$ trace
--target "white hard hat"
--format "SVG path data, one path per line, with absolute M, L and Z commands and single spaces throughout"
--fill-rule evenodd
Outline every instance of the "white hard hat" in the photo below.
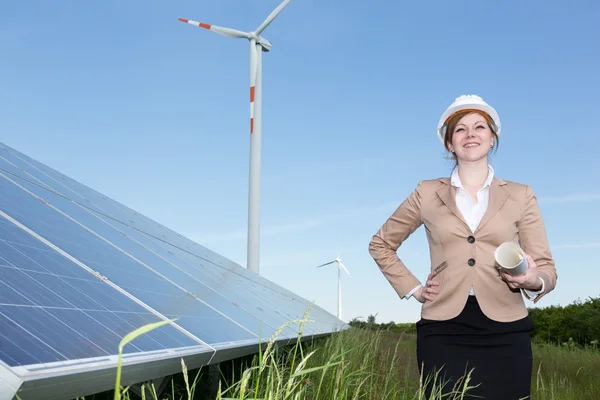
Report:
M 492 121 L 492 129 L 498 136 L 500 135 L 501 127 L 500 119 L 495 109 L 489 105 L 480 97 L 476 95 L 461 95 L 455 99 L 455 100 L 446 110 L 442 115 L 438 123 L 437 134 L 438 138 L 443 145 L 446 132 L 446 123 L 449 117 L 458 111 L 468 109 L 474 109 L 482 111 L 489 115 Z

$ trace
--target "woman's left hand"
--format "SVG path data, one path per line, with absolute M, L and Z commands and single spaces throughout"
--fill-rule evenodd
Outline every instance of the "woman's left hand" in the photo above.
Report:
M 527 254 L 525 254 L 526 259 L 528 263 L 528 267 L 527 272 L 523 274 L 518 276 L 513 276 L 507 273 L 503 269 L 499 269 L 503 280 L 505 280 L 511 288 L 516 289 L 522 289 L 537 290 L 541 289 L 542 285 L 537 268 L 536 264 L 532 257 Z

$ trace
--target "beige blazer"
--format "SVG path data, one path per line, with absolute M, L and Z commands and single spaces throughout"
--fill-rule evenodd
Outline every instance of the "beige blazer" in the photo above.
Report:
M 491 319 L 504 322 L 516 320 L 527 316 L 527 309 L 520 290 L 510 288 L 500 275 L 494 257 L 496 247 L 506 241 L 518 242 L 522 249 L 534 259 L 545 286 L 544 292 L 537 297 L 535 302 L 554 289 L 557 281 L 557 274 L 547 239 L 544 222 L 535 195 L 530 186 L 494 178 L 490 188 L 488 209 L 475 232 L 471 232 L 455 203 L 455 187 L 451 185 L 449 177 L 421 181 L 416 188 L 403 202 L 372 238 L 369 247 L 369 252 L 386 278 L 401 298 L 418 285 L 423 284 L 399 258 L 396 252 L 404 240 L 423 224 L 430 249 L 431 270 L 438 271 L 434 279 L 440 282 L 439 293 L 432 302 L 423 302 L 421 316 L 426 319 L 443 320 L 453 318 L 461 312 L 473 286 L 482 311 Z

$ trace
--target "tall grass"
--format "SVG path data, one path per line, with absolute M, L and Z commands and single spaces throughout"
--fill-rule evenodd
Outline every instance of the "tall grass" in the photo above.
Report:
M 246 367 L 220 376 L 216 400 L 277 400 L 322 399 L 351 400 L 360 399 L 447 400 L 468 398 L 470 385 L 468 373 L 450 396 L 443 397 L 434 390 L 430 398 L 426 398 L 423 390 L 426 383 L 433 379 L 434 386 L 439 388 L 443 382 L 439 382 L 436 376 L 424 377 L 419 375 L 416 360 L 416 344 L 414 335 L 380 330 L 376 331 L 352 328 L 325 338 L 304 342 L 299 340 L 305 325 L 309 322 L 305 315 L 304 319 L 286 324 L 271 337 L 264 350 L 259 352 Z M 534 343 L 534 367 L 532 383 L 532 399 L 541 400 L 600 399 L 600 351 Z M 190 380 L 187 369 L 182 359 L 183 385 L 176 390 L 175 383 L 159 397 L 152 384 L 145 386 L 150 390 L 143 390 L 143 400 L 194 400 L 198 374 L 194 380 Z M 294 346 L 278 347 L 276 341 L 284 326 L 298 324 L 301 331 Z M 129 399 L 128 388 L 120 388 L 117 384 L 114 400 Z
M 560 346 L 544 343 L 534 343 L 533 349 L 534 357 L 534 381 L 532 385 L 532 398 L 543 400 L 600 399 L 600 353 L 595 347 L 585 348 L 566 346 Z
M 258 399 L 280 400 L 315 399 L 425 399 L 415 363 L 411 362 L 414 345 L 412 341 L 394 340 L 382 332 L 352 331 L 340 333 L 324 341 L 302 344 L 298 342 L 292 349 L 275 349 L 267 357 L 257 358 L 253 366 L 245 370 L 242 378 L 219 393 L 218 400 L 238 399 L 243 400 Z M 461 397 L 466 390 L 465 386 L 457 388 L 455 399 Z M 434 395 L 433 399 L 442 398 Z

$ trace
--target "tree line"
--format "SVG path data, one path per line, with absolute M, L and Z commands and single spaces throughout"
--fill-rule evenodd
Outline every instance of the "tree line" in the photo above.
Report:
M 535 327 L 530 336 L 536 341 L 562 345 L 599 348 L 600 336 L 600 297 L 591 297 L 584 301 L 577 300 L 565 306 L 550 306 L 543 308 L 528 308 L 529 315 L 533 322 Z M 352 327 L 377 330 L 387 330 L 393 332 L 415 334 L 417 329 L 414 323 L 404 323 L 398 324 L 393 321 L 385 323 L 376 323 L 376 315 L 370 315 L 364 320 L 355 317 L 348 323 Z
M 580 346 L 592 346 L 597 347 L 600 340 L 600 297 L 590 297 L 585 301 L 577 300 L 566 306 L 550 306 L 543 308 L 529 308 L 530 318 L 534 321 L 535 328 L 532 333 L 532 337 L 541 341 L 557 344 L 565 344 L 574 343 Z

